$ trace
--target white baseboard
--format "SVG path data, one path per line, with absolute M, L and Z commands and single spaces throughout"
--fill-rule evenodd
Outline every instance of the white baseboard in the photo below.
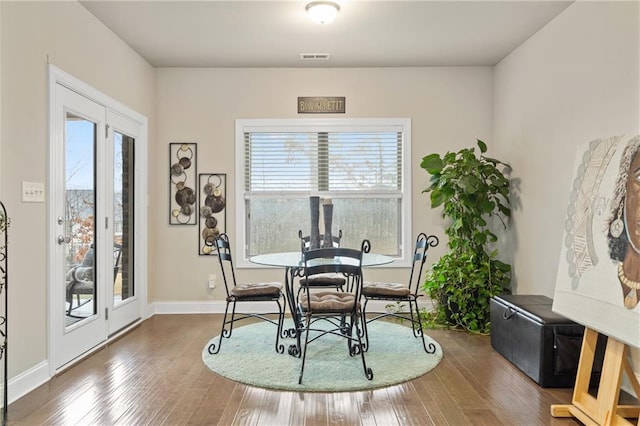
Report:
M 149 318 L 150 317 L 156 314 L 196 314 L 219 313 L 224 313 L 225 305 L 225 301 L 169 301 L 165 302 L 154 302 L 149 305 L 147 310 Z M 265 305 L 262 303 L 256 303 L 256 305 Z
M 47 361 L 45 361 L 37 365 L 13 378 L 8 381 L 8 403 L 10 404 L 50 380 L 49 369 L 49 365 Z

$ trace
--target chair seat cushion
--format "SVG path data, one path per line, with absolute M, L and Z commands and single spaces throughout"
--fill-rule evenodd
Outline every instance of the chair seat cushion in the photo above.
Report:
M 93 267 L 75 266 L 67 272 L 67 284 L 66 286 L 68 293 L 70 290 L 71 294 L 94 294 L 93 271 Z
M 237 297 L 241 297 L 272 296 L 276 296 L 280 294 L 282 288 L 282 284 L 278 282 L 266 282 L 264 283 L 245 283 L 235 286 L 231 291 L 231 295 Z
M 307 278 L 304 277 L 300 279 L 300 283 L 302 286 L 306 286 L 308 281 L 310 287 L 319 286 L 341 287 L 345 285 L 346 281 L 343 275 L 338 274 L 329 273 L 325 274 L 320 274 Z
M 362 295 L 370 297 L 407 297 L 410 293 L 410 289 L 404 284 L 388 282 L 364 282 L 362 290 Z
M 93 281 L 93 267 L 76 266 L 68 271 L 67 276 L 67 281 Z
M 354 308 L 355 297 L 352 293 L 334 292 L 327 292 L 305 293 L 300 296 L 300 305 L 305 312 L 310 305 L 311 312 L 318 313 L 345 313 L 352 312 Z M 309 303 L 307 300 L 307 295 L 309 298 Z

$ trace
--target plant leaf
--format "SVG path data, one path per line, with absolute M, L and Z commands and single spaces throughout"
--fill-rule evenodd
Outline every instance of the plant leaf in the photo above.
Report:
M 445 202 L 446 198 L 442 192 L 438 190 L 434 189 L 432 191 L 430 196 L 431 206 L 433 208 L 439 207 L 441 205 Z
M 439 155 L 434 153 L 423 157 L 420 167 L 426 170 L 428 173 L 433 174 L 441 172 L 444 166 L 443 162 Z

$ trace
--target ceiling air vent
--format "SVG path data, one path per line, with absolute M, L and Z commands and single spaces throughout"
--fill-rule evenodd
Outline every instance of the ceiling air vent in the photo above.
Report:
M 328 60 L 330 55 L 327 53 L 301 53 L 299 57 L 303 60 Z

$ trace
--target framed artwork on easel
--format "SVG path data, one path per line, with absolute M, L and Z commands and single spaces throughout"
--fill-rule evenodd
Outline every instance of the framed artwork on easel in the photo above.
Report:
M 640 348 L 640 252 L 640 187 L 637 183 L 640 169 L 640 136 L 631 137 L 615 136 L 610 138 L 594 140 L 578 148 L 574 169 L 574 179 L 570 189 L 552 310 L 578 323 L 636 348 Z
M 574 417 L 586 424 L 609 425 L 632 425 L 628 418 L 638 419 L 640 412 L 640 405 L 621 405 L 619 401 L 622 380 L 625 374 L 637 397 L 640 393 L 640 383 L 630 364 L 628 354 L 631 348 L 640 349 L 640 137 L 613 136 L 609 138 L 593 140 L 578 149 L 574 169 L 574 178 L 570 192 L 552 310 L 586 327 L 585 331 L 571 404 L 551 405 L 551 414 L 555 417 Z M 599 335 L 608 336 L 599 385 L 595 395 L 590 392 L 590 379 L 594 364 L 594 356 Z

